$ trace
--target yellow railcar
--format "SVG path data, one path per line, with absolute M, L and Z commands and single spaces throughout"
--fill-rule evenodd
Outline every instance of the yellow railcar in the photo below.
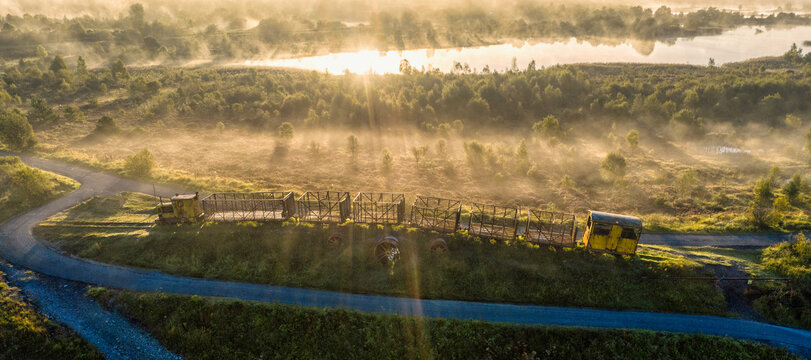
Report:
M 165 202 L 161 199 L 160 204 L 157 208 L 158 212 L 158 217 L 156 221 L 159 223 L 191 223 L 199 221 L 203 218 L 203 213 L 201 204 L 198 193 L 188 194 L 176 195 L 170 198 L 170 202 Z
M 585 230 L 583 237 L 583 242 L 586 248 L 601 251 L 622 254 L 635 254 L 642 229 L 642 222 L 639 218 L 630 216 L 594 211 L 589 211 L 588 217 Z

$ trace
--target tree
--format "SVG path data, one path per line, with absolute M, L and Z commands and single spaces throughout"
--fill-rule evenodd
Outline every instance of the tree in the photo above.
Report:
M 58 73 L 63 70 L 67 70 L 67 66 L 64 60 L 61 56 L 57 55 L 53 58 L 49 69 L 56 74 L 60 74 Z
M 800 174 L 794 174 L 792 177 L 783 189 L 783 192 L 790 204 L 797 204 L 800 195 L 806 190 L 807 186 L 806 182 Z
M 385 149 L 382 152 L 382 154 L 381 169 L 384 174 L 387 174 L 391 172 L 393 163 L 393 158 L 389 150 Z
M 137 177 L 145 177 L 150 175 L 155 163 L 153 155 L 145 148 L 137 153 L 129 156 L 125 159 L 124 169 L 127 174 Z
M 806 141 L 804 149 L 810 154 L 811 154 L 811 127 L 809 127 L 809 129 L 806 133 L 805 138 L 806 136 Z
M 46 49 L 41 45 L 37 45 L 36 50 L 36 54 L 37 58 L 44 59 L 47 57 L 48 57 L 48 53 Z
M 357 156 L 357 154 L 359 147 L 359 142 L 357 137 L 353 135 L 349 135 L 347 138 L 347 150 L 350 154 L 353 159 Z
M 791 114 L 787 114 L 785 118 L 785 125 L 790 128 L 795 129 L 799 129 L 802 125 L 802 119 L 798 116 Z
M 28 149 L 36 144 L 36 140 L 32 127 L 28 121 L 17 109 L 10 111 L 0 111 L 0 140 L 9 147 L 13 149 L 20 150 Z
M 699 136 L 703 135 L 705 131 L 704 127 L 703 120 L 699 117 L 692 111 L 687 109 L 683 109 L 673 115 L 671 119 L 671 126 L 679 126 L 686 130 L 685 132 L 692 135 Z
M 562 132 L 560 127 L 559 120 L 553 115 L 548 115 L 541 121 L 534 123 L 532 128 L 535 133 L 545 138 L 549 139 L 558 138 Z
M 59 118 L 58 114 L 49 106 L 44 98 L 33 94 L 30 100 L 32 109 L 28 112 L 27 116 L 30 123 L 35 125 L 55 123 Z
M 798 47 L 796 43 L 793 43 L 791 47 L 783 56 L 784 59 L 792 63 L 798 63 L 802 62 L 803 58 L 802 57 L 802 49 Z
M 123 61 L 119 58 L 114 61 L 111 66 L 111 74 L 112 74 L 114 78 L 122 78 L 124 79 L 129 78 L 129 74 Z
M 277 136 L 282 139 L 287 141 L 291 140 L 294 136 L 295 130 L 294 132 L 294 128 L 292 124 L 288 122 L 284 122 L 278 127 L 277 132 Z
M 749 205 L 749 213 L 752 224 L 758 228 L 763 229 L 771 227 L 776 219 L 777 212 L 773 212 L 775 180 L 776 182 L 774 168 L 770 174 L 758 180 L 753 188 L 753 199 Z
M 625 159 L 622 155 L 617 153 L 611 152 L 602 161 L 600 166 L 603 171 L 610 177 L 617 179 L 621 178 L 625 176 L 627 164 Z
M 708 65 L 708 67 L 712 68 L 716 66 L 716 62 L 714 58 L 709 58 Z
M 77 76 L 87 76 L 88 74 L 88 69 L 85 61 L 83 57 L 79 56 L 77 60 L 76 73 Z
M 638 130 L 634 129 L 631 129 L 627 134 L 625 138 L 625 140 L 628 146 L 632 148 L 637 148 L 639 144 L 639 134 Z

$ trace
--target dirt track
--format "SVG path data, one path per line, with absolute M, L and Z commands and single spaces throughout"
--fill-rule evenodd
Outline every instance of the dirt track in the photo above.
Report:
M 206 296 L 225 297 L 318 307 L 336 307 L 373 312 L 518 323 L 607 328 L 626 328 L 719 335 L 762 342 L 785 347 L 806 357 L 811 357 L 811 331 L 772 325 L 753 321 L 707 316 L 621 311 L 437 300 L 429 300 L 352 294 L 234 282 L 205 280 L 175 276 L 153 271 L 140 270 L 98 263 L 61 254 L 41 244 L 32 234 L 33 227 L 45 219 L 94 195 L 102 195 L 127 191 L 152 193 L 151 185 L 84 169 L 59 162 L 20 156 L 26 164 L 76 179 L 83 185 L 76 191 L 41 207 L 11 219 L 0 227 L 0 254 L 10 262 L 50 276 L 97 285 L 144 291 L 158 291 Z M 157 187 L 158 194 L 169 195 L 179 191 L 165 187 Z M 690 236 L 667 235 L 672 239 L 688 241 Z

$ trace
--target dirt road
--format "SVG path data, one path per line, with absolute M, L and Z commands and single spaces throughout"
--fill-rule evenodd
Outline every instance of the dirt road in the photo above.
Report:
M 234 282 L 205 280 L 175 276 L 153 271 L 148 271 L 98 263 L 61 254 L 41 244 L 31 233 L 35 225 L 49 217 L 92 196 L 128 191 L 152 193 L 151 185 L 92 171 L 53 161 L 20 156 L 26 164 L 73 178 L 83 184 L 78 190 L 64 197 L 14 218 L 0 226 L 0 255 L 12 263 L 51 276 L 109 287 L 146 291 L 156 291 L 233 298 L 318 307 L 343 308 L 372 312 L 530 324 L 611 328 L 644 329 L 662 331 L 710 334 L 757 341 L 785 347 L 806 357 L 811 357 L 811 331 L 778 326 L 752 321 L 708 316 L 620 311 L 438 300 L 429 300 L 352 294 Z M 165 187 L 157 187 L 158 194 L 169 195 L 179 191 Z

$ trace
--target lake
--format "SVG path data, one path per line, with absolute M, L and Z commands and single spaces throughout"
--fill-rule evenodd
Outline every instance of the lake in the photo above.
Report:
M 806 51 L 811 51 L 811 47 L 802 45 L 805 40 L 811 40 L 811 25 L 789 28 L 744 27 L 724 32 L 718 35 L 675 39 L 671 41 L 615 40 L 602 41 L 569 39 L 565 41 L 543 42 L 521 42 L 487 46 L 443 49 L 422 49 L 398 51 L 386 51 L 366 50 L 325 55 L 285 59 L 249 60 L 237 65 L 272 67 L 284 67 L 323 71 L 339 75 L 346 70 L 355 73 L 398 73 L 401 60 L 408 60 L 413 67 L 450 71 L 456 62 L 469 64 L 470 68 L 480 70 L 487 66 L 491 69 L 501 71 L 511 67 L 514 59 L 518 67 L 524 69 L 533 59 L 538 67 L 562 64 L 630 62 L 635 63 L 662 63 L 706 65 L 711 57 L 717 65 L 765 56 L 776 56 L 785 53 L 794 42 Z

